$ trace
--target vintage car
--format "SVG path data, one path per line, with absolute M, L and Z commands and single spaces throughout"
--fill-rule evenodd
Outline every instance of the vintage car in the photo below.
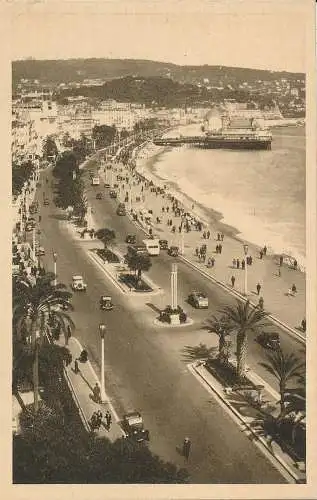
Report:
M 96 195 L 96 199 L 101 200 L 102 198 L 102 193 L 100 192 L 99 191 Z
M 109 296 L 104 295 L 100 297 L 100 309 L 103 310 L 112 310 L 114 306 L 113 307 L 112 298 Z
M 168 241 L 165 239 L 160 239 L 159 242 L 159 246 L 161 250 L 167 250 L 168 248 Z
M 49 205 L 49 199 L 45 198 L 44 201 L 44 205 L 47 206 Z
M 280 348 L 280 342 L 279 335 L 276 333 L 266 332 L 262 332 L 257 336 L 256 341 L 265 348 L 269 349 L 276 350 Z
M 34 218 L 29 218 L 26 222 L 25 226 L 25 230 L 28 231 L 28 232 L 33 230 L 36 226 L 36 222 Z
M 131 437 L 133 439 L 138 442 L 149 441 L 149 431 L 144 428 L 143 420 L 141 414 L 135 410 L 124 415 L 123 419 L 122 424 L 123 429 L 127 435 L 127 437 Z
M 116 191 L 112 189 L 112 190 L 109 191 L 109 194 L 110 198 L 115 198 L 113 199 L 117 198 L 117 193 Z
M 208 297 L 203 293 L 199 291 L 192 291 L 192 292 L 188 297 L 188 303 L 192 305 L 194 307 L 198 309 L 207 309 L 209 305 Z
M 74 275 L 72 278 L 72 282 L 71 287 L 73 290 L 74 291 L 86 291 L 87 287 L 86 283 L 84 281 L 82 276 L 80 275 Z
M 172 256 L 173 257 L 178 257 L 179 253 L 179 247 L 175 246 L 171 246 L 168 250 L 168 255 Z
M 116 211 L 117 215 L 122 216 L 126 215 L 126 208 L 124 203 L 119 203 L 119 204 Z
M 136 235 L 132 234 L 128 234 L 125 241 L 127 242 L 125 243 L 131 244 L 135 244 L 136 242 Z

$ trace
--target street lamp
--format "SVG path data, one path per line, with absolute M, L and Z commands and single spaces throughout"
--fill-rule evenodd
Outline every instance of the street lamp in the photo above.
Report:
M 54 287 L 56 287 L 57 283 L 57 253 L 53 251 L 54 270 Z
M 243 246 L 244 250 L 245 260 L 245 265 L 244 282 L 244 294 L 246 297 L 248 292 L 247 281 L 247 268 L 248 268 L 247 264 L 248 246 L 249 245 L 245 244 Z
M 104 348 L 104 338 L 106 330 L 106 326 L 105 324 L 101 324 L 99 325 L 99 329 L 101 340 L 101 389 L 100 393 L 101 401 L 104 402 L 106 401 L 105 384 L 105 369 Z

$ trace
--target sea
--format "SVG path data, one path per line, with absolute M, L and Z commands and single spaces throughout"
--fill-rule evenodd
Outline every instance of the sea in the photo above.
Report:
M 283 126 L 272 129 L 273 138 L 271 151 L 240 151 L 217 149 L 207 150 L 181 147 L 169 150 L 159 156 L 154 166 L 155 173 L 161 178 L 173 184 L 179 192 L 193 200 L 198 200 L 208 219 L 208 214 L 214 219 L 216 210 L 218 220 L 236 229 L 239 238 L 260 246 L 266 245 L 274 253 L 281 253 L 296 258 L 300 266 L 305 269 L 305 208 L 306 186 L 305 149 L 305 126 Z M 182 128 L 178 131 L 183 135 L 190 135 L 196 132 L 197 125 Z

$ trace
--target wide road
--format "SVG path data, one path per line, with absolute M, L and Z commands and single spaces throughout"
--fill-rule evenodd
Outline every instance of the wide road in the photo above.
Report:
M 41 243 L 46 249 L 46 255 L 43 259 L 47 269 L 52 269 L 51 249 L 58 252 L 57 268 L 58 280 L 69 285 L 72 274 L 81 273 L 89 286 L 86 294 L 75 294 L 73 298 L 75 309 L 73 315 L 76 326 L 76 335 L 89 352 L 89 356 L 96 369 L 100 374 L 100 342 L 98 326 L 103 321 L 107 326 L 106 349 L 106 378 L 107 390 L 119 414 L 132 409 L 137 409 L 141 411 L 151 436 L 150 448 L 162 457 L 188 469 L 193 483 L 282 483 L 286 480 L 262 454 L 217 402 L 188 371 L 182 357 L 182 348 L 186 345 L 195 345 L 211 336 L 199 328 L 204 315 L 201 311 L 193 312 L 192 317 L 198 321 L 191 327 L 171 329 L 153 326 L 154 315 L 146 304 L 146 298 L 125 297 L 105 276 L 102 271 L 91 262 L 82 246 L 92 244 L 73 240 L 54 205 L 50 194 L 51 204 L 41 208 Z M 182 291 L 181 301 L 193 286 L 204 287 L 208 292 L 211 302 L 215 308 L 221 303 L 228 303 L 228 297 L 221 291 L 210 285 L 184 266 L 180 265 L 179 287 Z M 101 219 L 101 225 L 109 226 L 109 219 L 118 236 L 118 240 L 132 229 L 126 217 L 113 216 L 114 205 L 106 199 L 100 202 L 95 201 L 95 217 Z M 165 288 L 169 282 L 169 257 L 157 258 L 149 275 Z M 110 292 L 117 307 L 111 312 L 100 311 L 98 305 L 100 294 Z M 183 457 L 179 455 L 178 448 L 187 434 L 192 439 L 192 450 L 189 463 L 185 465 Z M 49 185 L 44 183 L 37 196 L 41 202 L 43 198 L 43 188 L 48 196 Z M 153 296 L 151 302 L 163 299 L 159 296 Z M 95 198 L 95 194 L 88 192 L 88 197 Z

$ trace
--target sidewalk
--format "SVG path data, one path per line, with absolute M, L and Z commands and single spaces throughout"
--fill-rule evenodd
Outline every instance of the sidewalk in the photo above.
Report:
M 79 371 L 76 375 L 74 368 L 74 362 L 79 356 L 83 348 L 80 343 L 75 337 L 71 337 L 67 346 L 72 356 L 72 363 L 65 368 L 65 372 L 67 381 L 76 404 L 79 410 L 83 424 L 87 431 L 91 432 L 89 421 L 93 413 L 99 410 L 102 412 L 103 416 L 102 424 L 99 430 L 95 431 L 96 437 L 105 437 L 112 442 L 125 436 L 119 424 L 119 419 L 107 395 L 107 402 L 103 403 L 94 402 L 93 391 L 96 381 L 100 386 L 100 382 L 89 360 L 84 363 L 78 361 Z M 108 431 L 104 417 L 107 410 L 110 411 L 112 418 L 112 423 Z M 60 339 L 56 344 L 64 346 L 64 338 L 62 335 Z
M 126 192 L 132 195 L 132 211 L 137 213 L 140 225 L 147 231 L 152 228 L 153 234 L 161 239 L 167 239 L 169 244 L 182 248 L 182 237 L 184 244 L 184 252 L 183 257 L 209 276 L 222 283 L 232 290 L 231 277 L 235 277 L 234 291 L 244 296 L 244 288 L 245 270 L 233 267 L 233 259 L 240 259 L 240 263 L 245 257 L 244 254 L 243 243 L 220 227 L 218 223 L 211 223 L 207 226 L 204 220 L 202 231 L 196 231 L 192 225 L 189 232 L 178 233 L 181 222 L 181 216 L 176 216 L 172 209 L 171 195 L 153 193 L 153 188 L 136 176 L 132 177 L 131 172 L 119 164 L 116 168 L 118 174 L 123 173 L 129 177 L 129 182 L 119 182 L 120 186 L 118 199 L 122 202 Z M 260 297 L 264 299 L 264 308 L 281 322 L 286 324 L 305 339 L 305 334 L 300 327 L 301 322 L 305 315 L 305 275 L 302 271 L 292 269 L 285 259 L 279 276 L 278 256 L 269 253 L 261 259 L 259 254 L 259 250 L 256 246 L 249 244 L 249 254 L 253 259 L 252 265 L 247 266 L 248 283 L 248 297 L 252 303 L 257 304 Z M 204 243 L 207 247 L 206 263 L 200 262 L 195 253 L 195 248 L 200 248 Z M 146 207 L 153 211 L 150 225 L 143 222 L 141 212 Z M 180 202 L 177 207 L 184 208 L 184 212 L 190 212 L 196 220 L 200 220 L 189 202 L 185 205 Z M 224 232 L 221 254 L 216 253 L 217 237 L 217 232 Z M 288 291 L 294 283 L 297 289 L 296 296 L 288 295 Z M 215 258 L 215 267 L 207 267 L 208 258 Z M 172 219 L 172 224 L 176 226 L 175 234 L 167 224 L 168 219 Z M 210 238 L 203 239 L 203 232 L 210 230 Z M 257 294 L 256 286 L 259 282 L 261 286 L 260 295 Z M 158 186 L 164 185 L 162 181 L 158 180 L 154 183 Z M 147 176 L 146 171 L 143 165 L 142 176 Z M 149 179 L 154 179 L 153 175 L 149 174 Z M 160 224 L 155 220 L 160 217 Z M 139 197 L 141 201 L 136 201 Z
M 280 470 L 292 482 L 301 482 L 306 480 L 305 465 L 303 462 L 295 462 L 274 440 L 271 442 L 261 435 L 252 424 L 256 422 L 259 412 L 246 401 L 240 391 L 225 390 L 222 384 L 205 368 L 203 364 L 197 362 L 188 366 L 191 373 L 215 393 L 225 406 L 227 410 L 242 428 L 245 433 L 252 439 L 262 451 L 270 456 L 272 461 L 277 462 Z M 261 393 L 261 407 L 270 413 L 270 407 L 275 407 L 280 398 L 278 394 L 261 378 L 249 369 L 247 375 L 254 384 L 262 386 Z M 255 393 L 258 391 L 250 391 Z

